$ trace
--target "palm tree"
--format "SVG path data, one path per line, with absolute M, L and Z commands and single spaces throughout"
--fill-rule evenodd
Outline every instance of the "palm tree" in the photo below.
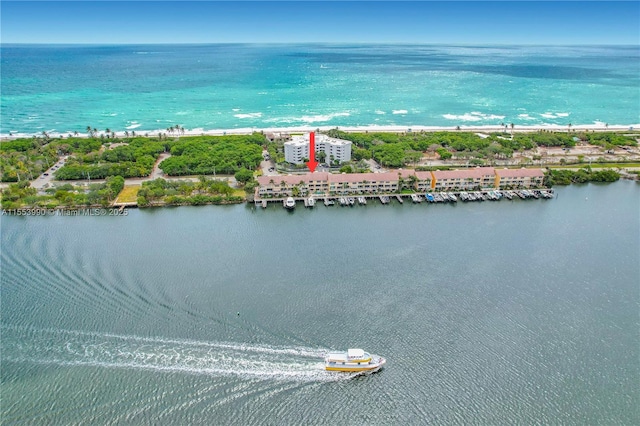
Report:
M 125 130 L 125 137 L 129 138 L 127 137 L 129 137 L 129 133 L 128 130 Z
M 416 185 L 417 185 L 418 180 L 417 176 L 413 175 L 410 175 L 408 179 L 412 188 L 417 189 Z
M 196 189 L 201 193 L 203 189 L 205 189 L 209 183 L 206 177 L 207 176 L 202 175 L 198 177 L 199 180 L 197 184 L 196 185 Z
M 510 123 L 511 132 L 511 136 L 513 137 L 514 127 L 515 126 L 514 123 Z
M 106 127 L 105 132 L 107 136 L 108 139 L 109 137 L 111 132 L 109 128 L 107 128 Z
M 89 137 L 93 137 L 94 136 L 92 127 L 91 126 L 87 126 L 86 131 L 87 129 L 87 133 Z
M 568 132 L 571 132 L 572 123 L 568 123 Z

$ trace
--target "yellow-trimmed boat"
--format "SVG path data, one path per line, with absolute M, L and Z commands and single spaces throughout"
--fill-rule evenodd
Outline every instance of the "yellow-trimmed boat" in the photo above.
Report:
M 333 352 L 326 355 L 325 360 L 325 370 L 330 371 L 355 372 L 371 372 L 378 371 L 386 363 L 386 359 L 379 356 L 370 354 L 361 349 L 349 349 L 345 352 Z

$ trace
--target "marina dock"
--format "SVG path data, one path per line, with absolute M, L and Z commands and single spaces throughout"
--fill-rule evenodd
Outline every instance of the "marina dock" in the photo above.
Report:
M 291 198 L 296 202 L 300 201 L 308 208 L 314 207 L 317 200 L 322 200 L 326 207 L 337 205 L 348 207 L 368 205 L 368 201 L 375 201 L 382 205 L 387 205 L 391 203 L 391 199 L 395 199 L 400 204 L 404 204 L 405 198 L 411 200 L 413 204 L 456 204 L 459 200 L 463 202 L 482 201 L 497 201 L 504 200 L 511 201 L 533 199 L 551 199 L 555 197 L 553 189 L 496 190 L 448 192 L 438 192 L 395 194 L 360 194 L 356 196 L 346 195 L 318 195 L 302 197 L 287 197 L 255 199 L 254 205 L 266 209 L 269 203 L 277 203 L 286 208 L 285 204 L 286 198 Z

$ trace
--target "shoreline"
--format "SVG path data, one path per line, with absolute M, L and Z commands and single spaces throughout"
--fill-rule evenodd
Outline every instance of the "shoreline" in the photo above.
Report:
M 176 137 L 191 136 L 212 136 L 235 135 L 245 135 L 257 132 L 268 133 L 303 133 L 313 131 L 325 131 L 336 129 L 350 133 L 375 132 L 386 133 L 427 132 L 478 132 L 483 133 L 490 132 L 525 133 L 541 131 L 568 132 L 576 133 L 582 131 L 603 132 L 640 131 L 640 123 L 623 125 L 619 124 L 606 126 L 601 123 L 596 124 L 572 124 L 570 128 L 566 125 L 551 124 L 547 125 L 516 125 L 512 128 L 498 125 L 462 125 L 456 126 L 392 125 L 340 126 L 315 126 L 279 127 L 249 127 L 226 129 L 213 129 L 205 130 L 201 128 L 191 129 L 185 129 L 184 134 L 168 133 L 166 129 L 148 130 L 140 130 L 134 129 L 123 131 L 113 131 L 117 137 L 126 137 L 125 132 L 135 131 L 137 136 L 153 136 L 161 133 Z M 43 132 L 38 133 L 28 133 L 0 134 L 0 141 L 28 138 L 40 136 Z M 86 138 L 90 135 L 85 132 L 80 132 L 76 135 L 71 132 L 47 132 L 50 138 L 69 137 L 80 137 Z M 103 131 L 98 131 L 95 137 L 107 134 Z

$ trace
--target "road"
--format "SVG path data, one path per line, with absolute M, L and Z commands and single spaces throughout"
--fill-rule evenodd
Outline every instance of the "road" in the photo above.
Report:
M 63 157 L 39 177 L 31 182 L 31 187 L 35 188 L 40 194 L 44 194 L 45 189 L 50 187 L 54 183 L 59 184 L 63 184 L 67 183 L 78 186 L 87 186 L 92 183 L 104 183 L 105 179 L 92 179 L 74 180 L 58 181 L 54 179 L 54 174 L 57 169 L 64 165 L 67 159 L 67 156 Z M 136 178 L 125 178 L 125 185 L 140 185 L 144 182 L 162 178 L 171 181 L 180 180 L 195 181 L 199 181 L 199 176 L 192 176 L 170 177 L 166 175 L 158 166 L 165 159 L 170 157 L 171 153 L 162 153 L 156 162 L 150 175 L 146 177 Z M 233 175 L 218 175 L 214 177 L 207 176 L 208 179 L 227 180 L 230 186 L 237 187 L 237 183 Z M 3 187 L 8 186 L 8 184 L 4 184 Z

